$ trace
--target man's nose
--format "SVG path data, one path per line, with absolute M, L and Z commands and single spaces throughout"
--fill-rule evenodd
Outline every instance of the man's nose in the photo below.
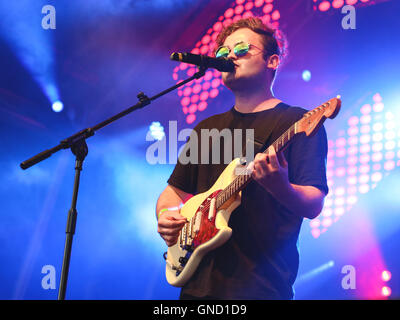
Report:
M 236 53 L 235 55 L 234 50 L 231 50 L 229 53 L 227 58 L 234 60 L 238 59 L 237 58 Z

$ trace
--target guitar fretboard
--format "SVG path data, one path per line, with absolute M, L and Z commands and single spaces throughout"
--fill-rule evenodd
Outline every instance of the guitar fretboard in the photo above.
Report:
M 237 170 L 243 170 L 240 172 L 236 172 L 237 176 L 225 189 L 220 192 L 216 198 L 216 207 L 217 209 L 225 203 L 229 199 L 235 194 L 241 191 L 247 184 L 252 179 L 251 172 L 247 172 L 246 168 L 237 168 Z M 291 140 L 297 133 L 296 128 L 297 121 L 290 127 L 276 140 L 272 144 L 277 152 L 281 151 L 288 145 Z M 268 148 L 263 152 L 264 153 L 268 153 Z

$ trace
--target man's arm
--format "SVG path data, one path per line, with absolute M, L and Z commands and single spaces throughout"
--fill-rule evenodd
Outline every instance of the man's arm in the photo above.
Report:
M 274 195 L 275 199 L 279 202 L 290 211 L 296 214 L 309 219 L 313 219 L 317 217 L 321 212 L 323 207 L 325 194 L 317 188 L 312 186 L 302 186 L 289 183 L 286 188 L 281 189 Z
M 311 219 L 317 217 L 322 210 L 324 201 L 325 194 L 317 188 L 312 186 L 306 186 L 296 185 L 289 182 L 288 173 L 288 165 L 281 151 L 277 155 L 272 145 L 268 150 L 268 154 L 262 153 L 257 154 L 254 160 L 252 177 L 262 186 L 282 205 L 294 214 Z
M 178 207 L 191 195 L 175 187 L 168 185 L 161 194 L 158 199 L 156 206 L 156 213 L 158 220 L 158 230 L 157 230 L 168 246 L 171 246 L 175 244 L 179 235 L 179 232 L 187 221 L 187 219 L 181 215 L 180 215 Z M 170 208 L 177 208 L 164 211 L 160 213 L 163 209 L 168 209 Z

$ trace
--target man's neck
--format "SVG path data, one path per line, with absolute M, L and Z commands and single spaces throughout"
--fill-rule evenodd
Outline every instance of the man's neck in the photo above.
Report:
M 253 92 L 250 94 L 247 92 L 235 92 L 235 109 L 242 113 L 250 113 L 262 111 L 273 108 L 282 101 L 275 98 L 270 90 L 263 91 Z

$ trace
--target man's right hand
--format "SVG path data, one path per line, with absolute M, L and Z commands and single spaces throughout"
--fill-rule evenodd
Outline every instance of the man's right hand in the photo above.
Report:
M 179 236 L 179 232 L 183 227 L 187 221 L 187 219 L 179 213 L 179 210 L 175 210 L 171 211 L 166 211 L 162 213 L 159 217 L 158 222 L 158 227 L 157 231 L 166 243 L 168 247 L 173 246 L 177 241 Z

